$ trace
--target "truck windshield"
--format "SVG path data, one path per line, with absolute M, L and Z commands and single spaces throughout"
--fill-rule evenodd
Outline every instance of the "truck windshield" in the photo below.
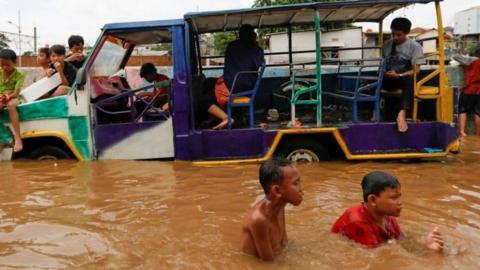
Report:
M 120 67 L 122 61 L 127 51 L 128 47 L 122 40 L 111 36 L 107 37 L 107 38 L 98 54 L 92 67 L 92 76 L 109 76 L 115 73 Z

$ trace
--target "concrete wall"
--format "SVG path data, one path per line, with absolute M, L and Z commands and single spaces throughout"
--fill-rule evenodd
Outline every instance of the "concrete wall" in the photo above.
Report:
M 145 63 L 150 62 L 154 64 L 156 66 L 171 66 L 172 64 L 172 57 L 169 55 L 164 55 L 160 56 L 130 56 L 128 63 L 127 61 L 127 66 L 140 66 Z M 22 56 L 21 59 L 21 63 L 21 67 L 38 67 L 37 61 L 36 60 L 36 56 Z M 20 59 L 17 59 L 17 64 L 19 64 L 20 63 Z
M 480 6 L 476 6 L 478 7 L 473 7 L 469 9 L 458 12 L 454 15 L 454 24 L 455 34 L 459 35 L 478 34 L 480 33 Z
M 350 28 L 352 29 L 337 30 L 326 32 L 322 32 L 321 37 L 321 48 L 330 47 L 346 48 L 353 47 L 362 47 L 362 28 Z M 292 33 L 292 51 L 315 50 L 315 35 L 314 31 L 305 31 L 301 32 Z M 288 35 L 285 33 L 281 33 L 277 34 L 271 34 L 269 42 L 269 52 L 288 52 Z M 362 54 L 361 50 L 353 50 L 349 51 L 339 51 L 339 59 L 355 59 L 362 58 Z M 302 54 L 293 54 L 293 62 L 304 62 L 315 61 L 315 53 L 306 53 Z M 283 55 L 274 55 L 266 57 L 267 59 L 267 63 L 278 64 L 288 63 L 288 54 Z

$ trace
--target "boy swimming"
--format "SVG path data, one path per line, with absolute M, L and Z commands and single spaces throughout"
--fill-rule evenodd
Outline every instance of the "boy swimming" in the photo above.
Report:
M 262 164 L 259 170 L 259 175 L 260 183 L 265 193 L 265 198 L 258 202 L 247 212 L 242 228 L 242 249 L 244 253 L 254 255 L 263 260 L 272 261 L 275 254 L 283 248 L 287 242 L 287 236 L 285 228 L 285 207 L 288 202 L 297 206 L 303 201 L 303 194 L 299 171 L 294 167 L 290 161 L 283 159 L 271 159 Z
M 402 209 L 401 192 L 401 186 L 397 179 L 388 173 L 377 171 L 366 174 L 361 182 L 364 202 L 352 207 L 348 209 L 337 219 L 332 228 L 332 232 L 342 234 L 366 247 L 372 248 L 377 246 L 392 239 L 403 239 L 404 235 L 399 226 L 396 219 L 399 216 Z M 425 243 L 428 248 L 437 251 L 443 250 L 443 239 L 437 228 L 434 228 L 432 232 L 427 237 Z

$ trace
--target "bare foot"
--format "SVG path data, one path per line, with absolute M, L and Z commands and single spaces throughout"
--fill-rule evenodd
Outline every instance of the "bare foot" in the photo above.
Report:
M 405 111 L 403 110 L 401 110 L 398 115 L 396 120 L 397 124 L 398 131 L 402 133 L 407 131 L 408 130 L 408 126 L 405 115 Z
M 226 119 L 224 120 L 217 125 L 212 128 L 214 130 L 220 130 L 225 128 L 226 126 L 227 128 L 228 123 L 228 119 Z M 230 120 L 233 125 L 234 121 L 234 120 L 232 119 Z
M 402 133 L 406 132 L 408 129 L 408 125 L 406 119 L 398 118 L 397 119 L 397 123 L 398 131 Z
M 18 138 L 20 139 L 15 139 L 13 150 L 16 153 L 22 151 L 23 147 L 22 139 Z

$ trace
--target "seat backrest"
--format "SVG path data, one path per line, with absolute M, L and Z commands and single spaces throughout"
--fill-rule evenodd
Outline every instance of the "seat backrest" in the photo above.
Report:
M 338 62 L 337 71 L 337 75 L 341 75 L 337 81 L 337 89 L 344 91 L 355 91 L 360 88 L 366 84 L 370 85 L 371 88 L 373 88 L 372 84 L 375 84 L 375 89 L 379 94 L 385 71 L 385 65 L 386 61 L 382 58 L 373 58 L 369 59 L 363 59 L 341 60 Z M 342 72 L 346 71 L 349 73 L 355 73 L 352 75 L 342 76 Z M 366 83 L 362 85 L 361 84 L 362 81 L 366 81 Z M 371 74 L 373 70 L 376 74 Z
M 381 89 L 383 82 L 384 75 L 386 70 L 386 60 L 385 58 L 381 58 L 378 68 L 378 76 L 377 83 L 378 83 L 375 89 L 375 95 L 379 97 L 380 95 Z
M 256 93 L 257 93 L 260 86 L 261 81 L 266 67 L 266 63 L 267 62 L 263 61 L 261 66 L 260 67 L 258 71 L 258 75 L 253 89 L 255 91 L 252 94 L 252 95 L 251 99 L 253 103 L 254 98 L 255 100 Z

